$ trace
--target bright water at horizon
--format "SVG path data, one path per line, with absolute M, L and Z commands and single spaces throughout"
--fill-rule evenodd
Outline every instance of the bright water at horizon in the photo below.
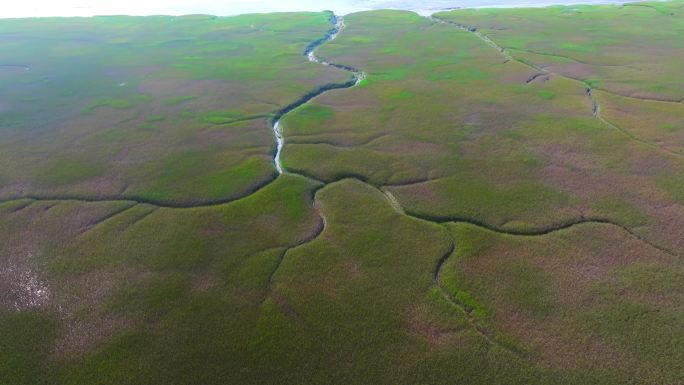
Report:
M 0 7 L 0 18 L 64 16 L 123 15 L 165 15 L 206 14 L 226 16 L 248 13 L 333 10 L 336 14 L 345 14 L 358 11 L 377 9 L 401 9 L 415 11 L 423 15 L 427 15 L 441 10 L 458 8 L 505 7 L 533 7 L 560 4 L 568 5 L 577 4 L 620 4 L 628 1 L 622 0 L 432 0 L 422 1 L 400 0 L 333 0 L 329 1 L 313 0 L 141 0 L 116 0 L 112 1 L 94 0 L 26 0 L 24 1 L 13 1 Z

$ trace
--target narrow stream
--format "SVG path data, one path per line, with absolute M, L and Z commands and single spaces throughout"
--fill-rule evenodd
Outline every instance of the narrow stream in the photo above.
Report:
M 284 171 L 282 166 L 281 159 L 281 155 L 284 144 L 284 140 L 280 124 L 280 120 L 278 120 L 273 122 L 272 128 L 276 141 L 276 151 L 274 155 L 274 163 L 277 170 L 278 174 L 283 174 Z
M 303 54 L 312 62 L 332 67 L 352 73 L 352 79 L 344 83 L 335 83 L 327 84 L 307 94 L 276 112 L 272 122 L 272 128 L 276 142 L 276 150 L 274 156 L 274 164 L 279 175 L 285 172 L 281 160 L 282 149 L 285 143 L 282 126 L 280 122 L 283 116 L 320 95 L 328 91 L 337 89 L 350 88 L 358 85 L 365 76 L 363 72 L 352 67 L 333 63 L 320 59 L 315 55 L 314 51 L 323 44 L 336 38 L 344 27 L 344 21 L 342 17 L 332 15 L 331 20 L 333 27 L 327 32 L 325 36 L 309 44 Z
M 504 47 L 500 46 L 495 42 L 475 28 L 452 21 L 439 18 L 431 15 L 430 19 L 440 23 L 450 24 L 475 35 L 487 44 L 494 48 L 508 61 L 515 61 L 540 72 L 526 81 L 526 85 L 530 83 L 539 76 L 547 75 L 552 76 L 560 76 L 581 83 L 586 89 L 585 91 L 590 101 L 592 108 L 592 115 L 607 124 L 614 126 L 614 125 L 607 122 L 600 116 L 600 106 L 598 101 L 594 94 L 591 86 L 585 82 L 580 80 L 567 77 L 563 75 L 559 75 L 544 68 L 525 61 L 519 60 L 510 55 Z
M 27 65 L 11 64 L 0 64 L 0 70 L 22 70 L 29 71 L 30 69 L 31 68 Z

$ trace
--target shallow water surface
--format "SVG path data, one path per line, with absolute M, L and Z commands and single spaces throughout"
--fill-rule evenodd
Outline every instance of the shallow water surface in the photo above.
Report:
M 291 0 L 287 1 L 273 0 L 151 0 L 144 1 L 134 0 L 122 0 L 114 2 L 77 0 L 54 1 L 50 0 L 37 0 L 30 2 L 13 2 L 0 8 L 0 18 L 23 17 L 70 16 L 117 15 L 163 15 L 208 14 L 226 16 L 247 13 L 305 11 L 316 11 L 331 10 L 340 15 L 358 11 L 378 9 L 399 9 L 415 11 L 423 15 L 428 15 L 437 11 L 458 8 L 491 7 L 532 7 L 559 4 L 618 4 L 627 2 L 623 0 L 430 0 L 426 1 L 404 0 Z

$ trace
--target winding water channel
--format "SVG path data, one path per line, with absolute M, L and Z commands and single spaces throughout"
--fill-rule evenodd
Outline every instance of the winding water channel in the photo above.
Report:
M 286 171 L 283 166 L 281 158 L 282 152 L 285 142 L 281 120 L 288 113 L 305 104 L 314 98 L 328 91 L 337 89 L 350 88 L 356 86 L 366 76 L 363 72 L 355 68 L 348 66 L 329 62 L 323 59 L 318 58 L 315 54 L 315 50 L 323 44 L 336 38 L 340 32 L 344 27 L 344 21 L 342 17 L 333 14 L 330 19 L 334 26 L 327 32 L 325 36 L 309 44 L 304 51 L 304 55 L 312 62 L 326 66 L 330 66 L 351 73 L 352 77 L 350 80 L 344 83 L 332 83 L 324 85 L 310 92 L 276 112 L 272 122 L 272 129 L 276 142 L 276 150 L 274 154 L 274 164 L 278 174 L 282 174 Z
M 314 51 L 323 44 L 336 38 L 344 28 L 344 19 L 334 15 L 330 18 L 333 26 L 324 36 L 308 45 L 303 53 L 311 62 L 345 71 L 351 74 L 351 79 L 343 83 L 330 83 L 313 90 L 275 112 L 271 125 L 276 142 L 276 148 L 272 159 L 279 175 L 286 172 L 281 159 L 282 152 L 285 142 L 281 120 L 285 115 L 327 91 L 355 87 L 365 77 L 365 73 L 353 67 L 329 62 L 316 56 Z M 636 239 L 674 257 L 679 257 L 678 253 L 653 243 L 621 224 L 605 218 L 581 218 L 562 222 L 556 225 L 522 231 L 501 229 L 474 218 L 449 217 L 445 218 L 432 218 L 406 212 L 390 192 L 370 184 L 386 196 L 390 205 L 399 213 L 415 219 L 427 221 L 438 224 L 451 223 L 468 223 L 497 233 L 518 236 L 541 236 L 568 229 L 575 226 L 585 224 L 612 226 L 617 227 Z M 442 274 L 445 266 L 457 247 L 456 241 L 452 237 L 449 247 L 436 262 L 432 274 L 433 283 L 439 289 L 446 301 L 459 311 L 463 313 L 475 332 L 484 338 L 487 342 L 524 359 L 524 352 L 517 351 L 499 341 L 495 330 L 485 327 L 474 314 L 472 308 L 455 296 L 442 282 Z M 90 199 L 62 197 L 21 197 L 32 200 L 19 208 L 28 207 L 33 201 L 42 200 L 115 201 L 125 200 L 133 204 L 102 219 L 104 221 L 140 203 L 146 203 L 161 207 L 174 207 L 173 205 L 145 202 L 141 200 L 120 198 L 104 198 Z M 293 249 L 304 245 L 316 239 L 326 229 L 326 218 L 319 209 L 320 224 L 312 234 L 299 242 L 286 248 L 280 255 L 277 264 L 269 277 L 269 291 L 273 280 L 287 253 Z M 474 28 L 435 18 L 434 20 L 455 25 L 476 35 L 486 43 L 499 51 L 508 60 L 516 60 L 503 49 Z M 38 301 L 47 290 L 31 276 L 27 276 L 24 286 L 35 293 L 32 299 Z M 589 86 L 585 90 L 591 100 L 594 117 L 601 119 L 599 105 Z M 0 65 L 0 69 L 22 69 L 29 70 L 29 66 L 7 65 Z M 323 183 L 314 193 L 313 200 L 316 208 L 317 192 L 335 182 Z M 188 205 L 175 207 L 194 207 L 221 204 L 226 202 L 215 202 L 199 205 Z M 540 72 L 551 75 L 555 75 L 541 68 L 533 67 Z M 32 307 L 34 302 L 29 303 Z

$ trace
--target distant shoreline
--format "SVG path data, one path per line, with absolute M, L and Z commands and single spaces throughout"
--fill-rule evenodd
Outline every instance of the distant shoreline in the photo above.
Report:
M 465 1 L 455 7 L 430 7 L 426 8 L 405 6 L 394 6 L 383 1 L 376 6 L 357 6 L 342 3 L 338 4 L 332 2 L 322 6 L 315 5 L 306 9 L 301 8 L 295 3 L 290 10 L 282 8 L 278 3 L 266 5 L 262 4 L 260 9 L 255 3 L 254 9 L 246 8 L 234 12 L 228 9 L 220 10 L 199 6 L 195 9 L 179 8 L 176 12 L 172 9 L 159 8 L 158 11 L 153 10 L 125 13 L 94 9 L 83 7 L 68 8 L 61 12 L 55 12 L 44 14 L 28 15 L 27 11 L 13 14 L 11 9 L 7 15 L 0 11 L 0 20 L 35 18 L 59 18 L 117 16 L 143 17 L 148 16 L 169 16 L 204 15 L 220 17 L 227 17 L 248 14 L 258 14 L 288 12 L 318 12 L 330 10 L 339 15 L 345 15 L 350 13 L 385 9 L 390 10 L 402 10 L 411 11 L 423 16 L 427 16 L 440 12 L 463 9 L 475 9 L 540 8 L 558 6 L 614 5 L 642 2 L 638 0 L 630 1 L 614 0 L 562 1 L 526 1 L 506 4 L 504 0 L 481 4 L 478 0 Z M 422 5 L 426 2 L 416 2 Z

